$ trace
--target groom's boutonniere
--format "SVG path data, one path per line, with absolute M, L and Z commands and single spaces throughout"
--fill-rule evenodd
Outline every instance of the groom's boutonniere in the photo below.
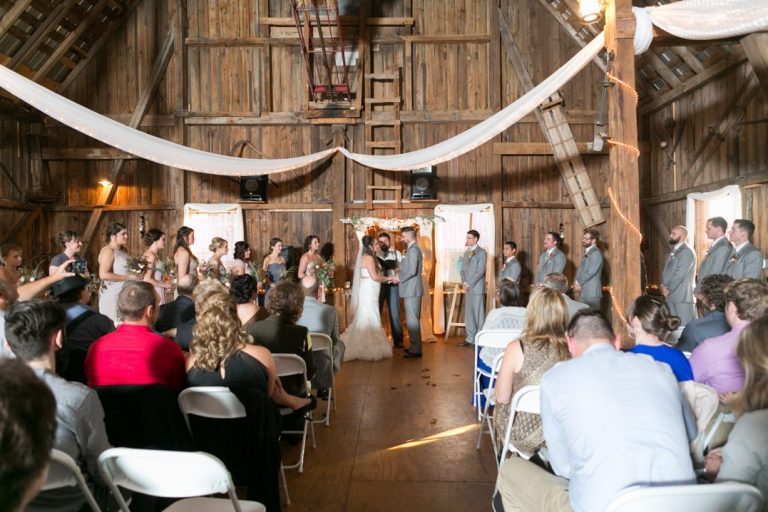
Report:
M 729 261 L 730 263 L 734 263 L 738 262 L 739 258 L 739 255 L 735 254 L 733 255 L 732 255 Z
M 475 251 L 474 250 L 470 250 L 469 253 L 470 258 L 474 256 L 475 255 Z
M 555 256 L 554 252 L 551 252 L 548 257 L 551 259 L 553 259 Z

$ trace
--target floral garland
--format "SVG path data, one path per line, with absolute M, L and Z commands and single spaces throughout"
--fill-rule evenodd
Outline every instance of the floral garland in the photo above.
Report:
M 342 223 L 351 224 L 355 230 L 363 230 L 375 225 L 384 230 L 390 231 L 394 231 L 417 224 L 429 227 L 436 222 L 445 222 L 445 219 L 436 215 L 421 215 L 406 219 L 398 218 L 380 218 L 367 216 L 363 217 L 351 217 L 340 220 Z

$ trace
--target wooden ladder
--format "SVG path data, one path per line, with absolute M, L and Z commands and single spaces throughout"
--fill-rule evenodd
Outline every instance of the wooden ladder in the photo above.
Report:
M 364 73 L 365 85 L 365 116 L 364 120 L 365 128 L 365 149 L 374 155 L 377 150 L 391 150 L 393 154 L 400 154 L 402 150 L 400 110 L 401 99 L 399 95 L 388 97 L 374 98 L 374 82 L 392 82 L 394 91 L 399 91 L 401 82 L 400 69 L 394 72 L 374 73 Z M 375 127 L 392 127 L 393 137 L 388 140 L 376 140 Z M 375 107 L 380 105 L 392 105 L 392 111 L 375 111 Z

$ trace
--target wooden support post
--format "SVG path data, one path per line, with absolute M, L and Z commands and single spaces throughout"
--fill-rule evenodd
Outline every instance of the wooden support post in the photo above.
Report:
M 640 223 L 639 173 L 638 156 L 619 146 L 612 146 L 610 152 L 610 165 L 611 171 L 609 183 L 620 211 L 611 208 L 607 231 L 608 259 L 610 266 L 609 282 L 612 289 L 612 299 L 621 311 L 613 310 L 612 321 L 614 331 L 623 338 L 627 339 L 625 322 L 622 314 L 628 303 L 640 294 L 640 236 L 621 218 L 620 213 L 638 230 Z M 635 62 L 633 46 L 635 23 L 631 0 L 610 0 L 606 9 L 605 37 L 606 46 L 612 59 L 609 65 L 612 74 L 628 84 L 635 84 Z M 631 146 L 637 146 L 637 111 L 634 95 L 623 87 L 614 87 L 609 94 L 609 107 L 608 128 L 612 139 Z
M 345 203 L 346 197 L 345 181 L 346 159 L 341 153 L 337 152 L 332 158 L 331 165 L 332 216 L 332 235 L 335 255 L 343 262 L 346 254 L 346 225 L 340 221 L 346 217 Z M 346 125 L 332 125 L 333 147 L 344 147 L 346 140 L 345 134 Z M 343 290 L 346 280 L 346 266 L 342 262 L 336 269 L 334 277 L 335 287 Z M 345 300 L 339 301 L 334 300 L 334 304 L 341 324 L 340 328 L 346 325 L 346 309 Z
M 129 124 L 130 128 L 137 128 L 141 123 L 142 119 L 148 110 L 157 89 L 164 75 L 174 50 L 174 31 L 172 28 L 167 35 L 164 43 L 146 86 L 136 106 Z M 87 253 L 88 249 L 100 222 L 105 206 L 111 203 L 116 193 L 120 177 L 125 160 L 116 160 L 113 165 L 109 178 L 110 184 L 103 187 L 83 235 L 83 253 Z

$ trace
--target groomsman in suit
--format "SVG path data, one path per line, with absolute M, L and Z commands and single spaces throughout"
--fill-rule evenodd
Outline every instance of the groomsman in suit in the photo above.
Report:
M 686 243 L 688 232 L 684 226 L 677 226 L 672 229 L 668 239 L 669 244 L 673 246 L 673 249 L 667 258 L 663 269 L 662 280 L 662 294 L 666 297 L 666 301 L 672 314 L 680 318 L 682 327 L 695 318 L 695 313 L 693 295 L 693 283 L 696 264 L 696 257 L 693 251 Z
M 393 341 L 396 348 L 403 348 L 403 331 L 400 316 L 400 304 L 399 285 L 395 284 L 381 283 L 379 299 L 379 309 L 382 310 L 386 301 L 388 307 L 390 324 Z M 400 253 L 391 248 L 391 241 L 388 233 L 383 232 L 378 235 L 378 242 L 380 249 L 376 256 L 381 265 L 382 271 L 387 277 L 394 277 L 402 257 Z
M 497 286 L 501 281 L 502 279 L 507 278 L 519 284 L 519 280 L 521 273 L 521 266 L 519 262 L 516 258 L 517 244 L 513 241 L 508 241 L 504 243 L 502 252 L 504 259 L 497 281 Z
M 423 288 L 421 275 L 423 266 L 423 255 L 417 243 L 415 230 L 411 227 L 406 227 L 401 230 L 402 241 L 406 247 L 406 253 L 400 264 L 400 271 L 392 283 L 399 284 L 399 295 L 403 299 L 406 321 L 410 344 L 410 348 L 403 356 L 408 359 L 422 357 L 422 343 L 420 325 L 420 316 Z
M 477 244 L 481 235 L 475 230 L 469 230 L 466 236 L 466 243 L 467 249 L 462 258 L 462 267 L 461 272 L 462 286 L 465 292 L 465 323 L 466 337 L 465 341 L 458 343 L 458 346 L 466 346 L 474 344 L 476 332 L 483 326 L 485 314 L 485 302 L 486 284 L 485 280 L 487 261 L 487 252 Z
M 535 283 L 538 284 L 542 283 L 546 275 L 550 273 L 563 273 L 567 262 L 565 254 L 558 247 L 562 240 L 560 234 L 556 232 L 548 232 L 545 237 L 544 242 L 545 250 L 540 256 L 538 269 L 536 274 Z
M 721 217 L 714 217 L 706 221 L 706 232 L 707 238 L 714 241 L 706 253 L 703 260 L 700 265 L 696 288 L 694 290 L 694 295 L 700 299 L 700 284 L 705 277 L 716 274 L 723 274 L 729 259 L 733 253 L 733 248 L 726 235 L 727 225 L 727 221 Z
M 730 240 L 734 245 L 734 249 L 732 254 L 726 265 L 724 273 L 731 276 L 736 280 L 743 278 L 752 278 L 762 280 L 763 266 L 763 256 L 759 250 L 750 243 L 755 230 L 755 226 L 750 220 L 738 219 L 733 222 L 731 229 L 728 233 Z
M 602 283 L 601 279 L 603 264 L 603 256 L 597 245 L 599 238 L 599 232 L 593 228 L 585 229 L 582 240 L 582 244 L 585 249 L 585 253 L 576 274 L 573 286 L 574 290 L 580 291 L 579 301 L 588 305 L 594 309 L 600 309 L 600 304 L 602 296 Z

